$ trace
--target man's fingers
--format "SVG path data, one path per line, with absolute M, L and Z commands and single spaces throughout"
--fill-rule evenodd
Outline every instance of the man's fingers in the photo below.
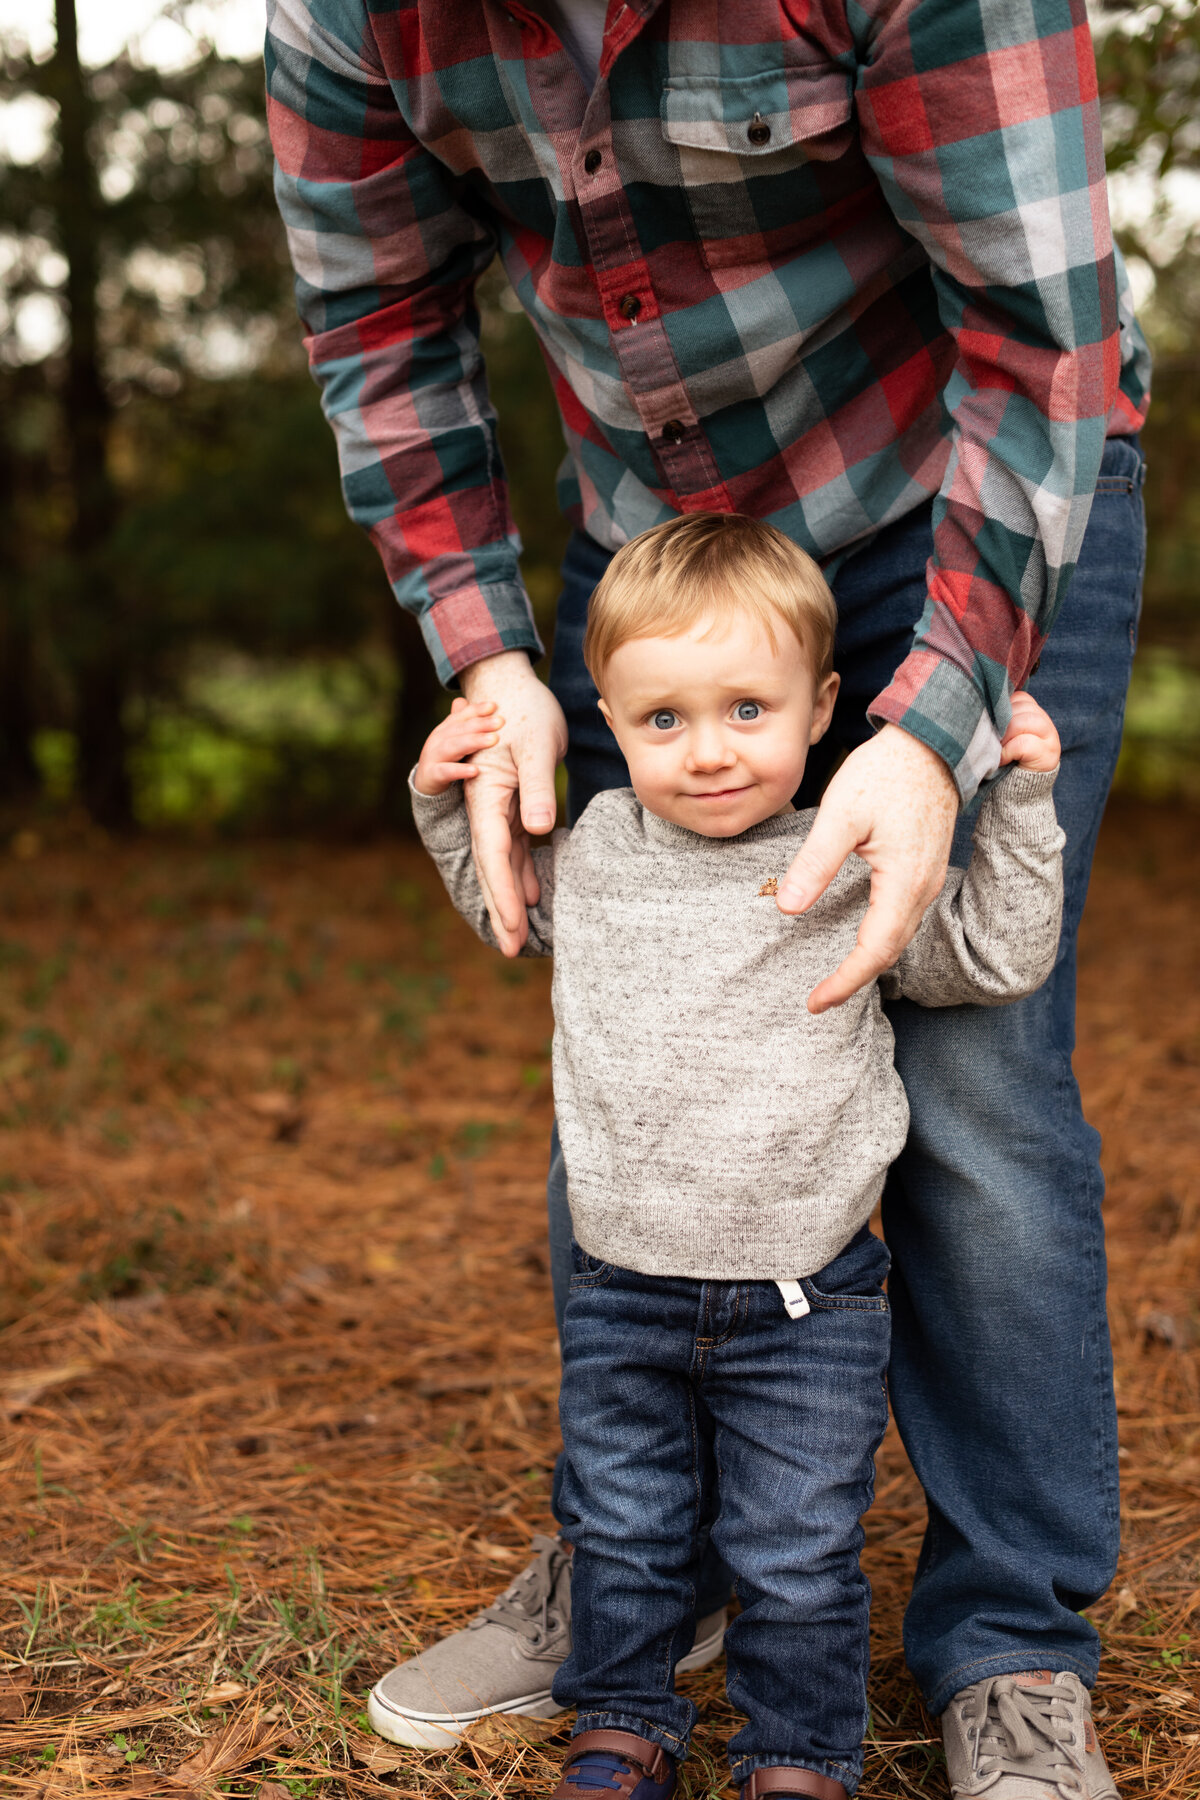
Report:
M 779 910 L 790 915 L 805 911 L 825 890 L 847 858 L 858 846 L 858 834 L 847 817 L 834 813 L 827 818 L 819 811 L 805 844 L 780 883 L 777 899 Z
M 808 997 L 808 1011 L 816 1016 L 841 1004 L 861 988 L 877 977 L 881 970 L 874 956 L 857 945 L 835 972 L 821 981 Z
M 557 799 L 555 787 L 555 757 L 553 745 L 540 746 L 535 750 L 530 750 L 518 763 L 521 820 L 526 831 L 533 835 L 541 835 L 553 830 L 557 814 Z
M 525 908 L 515 882 L 511 859 L 513 843 L 507 814 L 512 791 L 477 782 L 473 788 L 472 839 L 474 857 L 484 897 L 498 942 L 506 955 L 516 955 L 528 931 Z
M 860 927 L 856 945 L 836 971 L 820 983 L 809 996 L 808 1011 L 818 1014 L 840 1004 L 894 965 L 911 939 L 923 915 L 923 906 L 898 908 L 877 900 L 874 895 Z

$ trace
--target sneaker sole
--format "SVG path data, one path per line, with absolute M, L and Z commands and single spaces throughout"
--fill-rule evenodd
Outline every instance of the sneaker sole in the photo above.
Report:
M 509 1716 L 545 1720 L 556 1718 L 566 1710 L 555 1702 L 550 1690 L 544 1690 L 498 1705 L 459 1714 L 417 1712 L 398 1709 L 383 1698 L 376 1687 L 369 1695 L 367 1708 L 369 1723 L 376 1734 L 397 1745 L 420 1750 L 449 1750 L 459 1743 L 466 1727 L 484 1718 L 496 1716 Z M 709 1637 L 695 1644 L 689 1654 L 678 1663 L 677 1672 L 693 1671 L 707 1666 L 722 1653 L 724 1626 Z

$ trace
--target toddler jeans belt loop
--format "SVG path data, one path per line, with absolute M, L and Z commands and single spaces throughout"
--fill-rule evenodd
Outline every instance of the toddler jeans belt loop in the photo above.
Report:
M 810 1305 L 799 1280 L 777 1280 L 776 1285 L 781 1293 L 788 1316 L 793 1319 L 801 1318 L 811 1311 Z

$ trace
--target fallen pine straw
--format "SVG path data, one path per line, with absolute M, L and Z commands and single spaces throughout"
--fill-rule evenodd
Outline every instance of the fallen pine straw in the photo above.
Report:
M 451 918 L 421 858 L 406 850 L 298 846 L 239 852 L 147 846 L 119 850 L 65 846 L 0 866 L 0 1316 L 4 1329 L 0 1449 L 0 1789 L 24 1800 L 178 1800 L 540 1795 L 552 1785 L 570 1721 L 484 1721 L 451 1758 L 404 1752 L 369 1735 L 364 1696 L 380 1671 L 465 1618 L 523 1565 L 530 1534 L 546 1528 L 557 1367 L 547 1287 L 542 1186 L 549 1115 L 547 968 L 493 959 Z M 1194 1800 L 1200 1792 L 1200 1318 L 1200 1213 L 1195 1136 L 1200 1050 L 1193 911 L 1200 859 L 1187 818 L 1121 807 L 1107 823 L 1083 941 L 1079 1071 L 1105 1150 L 1126 1527 L 1119 1579 L 1093 1614 L 1106 1642 L 1097 1720 L 1125 1800 Z M 946 1795 L 937 1733 L 917 1702 L 899 1650 L 900 1616 L 923 1530 L 920 1495 L 893 1433 L 882 1451 L 866 1556 L 875 1592 L 872 1724 L 864 1797 Z M 724 1791 L 723 1742 L 734 1726 L 718 1666 L 686 1680 L 704 1719 L 687 1775 L 693 1796 Z

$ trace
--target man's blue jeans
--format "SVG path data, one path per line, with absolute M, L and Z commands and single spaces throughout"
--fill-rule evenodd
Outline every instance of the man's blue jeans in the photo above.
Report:
M 854 1789 L 861 1773 L 867 1709 L 869 1587 L 860 1569 L 861 1520 L 873 1493 L 873 1457 L 887 1423 L 888 1307 L 880 1287 L 889 1263 L 884 1246 L 864 1228 L 826 1268 L 802 1283 L 811 1311 L 791 1319 L 774 1281 L 723 1282 L 637 1274 L 593 1258 L 576 1246 L 564 1321 L 561 1402 L 564 1456 L 559 1498 L 572 1542 L 573 1651 L 554 1679 L 554 1699 L 577 1709 L 576 1732 L 605 1728 L 631 1731 L 682 1757 L 698 1713 L 693 1703 L 674 1692 L 674 1666 L 691 1646 L 702 1561 L 709 1540 L 734 1575 L 741 1609 L 726 1633 L 727 1692 L 748 1721 L 729 1745 L 734 1780 L 740 1784 L 759 1767 L 801 1766 Z
M 1064 753 L 1054 798 L 1066 836 L 1064 929 L 1055 973 L 1037 994 L 1008 1008 L 925 1010 L 904 1001 L 889 1008 L 912 1117 L 908 1145 L 889 1176 L 882 1220 L 892 1256 L 893 1349 L 888 1383 L 902 1438 L 928 1498 L 928 1525 L 905 1623 L 905 1656 L 930 1708 L 937 1713 L 960 1688 L 983 1676 L 1039 1668 L 1074 1671 L 1090 1686 L 1098 1670 L 1099 1638 L 1081 1612 L 1103 1593 L 1114 1571 L 1119 1535 L 1116 1419 L 1107 1323 L 1099 1136 L 1085 1121 L 1072 1068 L 1077 936 L 1099 824 L 1115 766 L 1138 621 L 1144 553 L 1143 460 L 1136 439 L 1110 439 L 1074 579 L 1030 687 L 1058 725 Z M 812 755 L 799 802 L 814 804 L 833 757 L 867 738 L 866 707 L 903 659 L 924 602 L 932 525 L 927 507 L 886 529 L 843 565 L 833 585 L 840 610 L 836 663 L 843 681 L 830 733 Z M 624 762 L 598 711 L 581 653 L 587 603 L 609 556 L 578 533 L 567 551 L 551 674 L 570 730 L 568 807 L 573 819 L 597 790 L 628 783 Z M 548 1187 L 552 1276 L 560 1319 L 570 1277 L 570 1224 L 563 1165 L 555 1143 Z M 954 841 L 954 862 L 968 859 L 972 819 L 963 817 Z M 715 1574 L 698 1604 L 719 1604 Z

